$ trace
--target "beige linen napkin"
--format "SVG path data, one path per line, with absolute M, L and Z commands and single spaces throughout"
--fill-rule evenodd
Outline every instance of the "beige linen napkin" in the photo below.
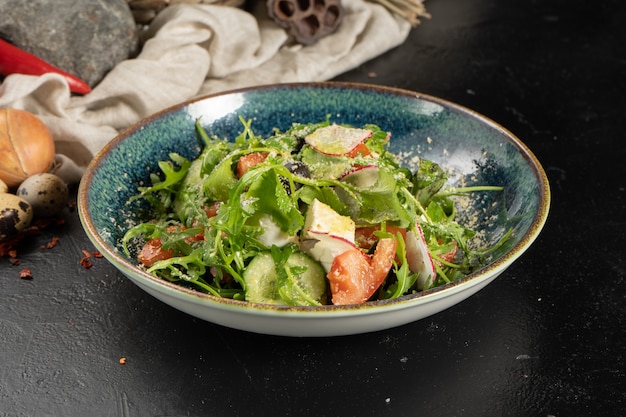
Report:
M 379 4 L 362 0 L 343 0 L 345 14 L 340 29 L 313 45 L 304 46 L 291 43 L 286 32 L 267 16 L 267 11 L 261 8 L 253 12 L 247 12 L 239 8 L 215 5 L 172 5 L 163 10 L 151 24 L 145 34 L 146 41 L 138 57 L 121 62 L 86 96 L 72 96 L 63 78 L 55 74 L 48 74 L 38 77 L 14 74 L 7 77 L 0 86 L 0 108 L 7 107 L 23 109 L 37 114 L 49 128 L 55 139 L 58 165 L 57 174 L 70 183 L 78 183 L 87 165 L 96 153 L 122 130 L 141 119 L 167 107 L 195 97 L 247 86 L 283 82 L 324 81 L 342 73 L 402 43 L 412 27 L 409 22 L 392 14 Z

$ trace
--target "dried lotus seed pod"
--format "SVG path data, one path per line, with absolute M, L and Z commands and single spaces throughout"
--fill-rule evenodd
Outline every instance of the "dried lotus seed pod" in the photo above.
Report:
M 335 31 L 339 26 L 344 14 L 344 10 L 340 0 L 267 0 L 267 6 L 269 15 L 273 19 L 282 27 L 286 29 L 295 39 L 298 42 L 305 45 L 310 45 L 316 42 L 321 38 Z

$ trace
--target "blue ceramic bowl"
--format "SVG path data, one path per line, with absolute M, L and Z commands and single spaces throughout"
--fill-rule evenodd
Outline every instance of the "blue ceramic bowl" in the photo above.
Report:
M 87 169 L 79 188 L 79 213 L 84 229 L 98 250 L 124 274 L 145 291 L 168 304 L 191 315 L 226 326 L 259 333 L 295 336 L 320 336 L 343 335 L 381 330 L 414 321 L 446 309 L 475 293 L 497 277 L 529 247 L 539 234 L 548 216 L 550 197 L 548 180 L 538 160 L 519 139 L 498 124 L 464 107 L 433 97 L 409 91 L 370 85 L 338 83 L 305 83 L 269 85 L 226 92 L 186 102 L 160 112 L 134 125 L 115 138 L 97 154 Z M 177 152 L 192 159 L 200 152 L 193 123 L 199 118 L 210 135 L 232 138 L 242 131 L 240 116 L 251 120 L 254 133 L 266 136 L 275 128 L 285 130 L 294 122 L 319 122 L 330 116 L 331 121 L 356 125 L 373 123 L 392 133 L 390 150 L 400 156 L 409 168 L 417 156 L 435 161 L 449 171 L 452 185 L 488 184 L 504 187 L 505 192 L 484 195 L 466 200 L 459 209 L 486 245 L 496 242 L 510 227 L 513 231 L 511 237 L 481 269 L 456 282 L 419 293 L 392 300 L 369 302 L 359 306 L 277 307 L 218 298 L 178 286 L 152 276 L 136 267 L 134 260 L 126 257 L 120 247 L 120 240 L 128 229 L 141 220 L 141 206 L 129 203 L 140 185 L 148 183 L 150 174 L 158 171 L 157 161 L 167 160 L 169 152 Z

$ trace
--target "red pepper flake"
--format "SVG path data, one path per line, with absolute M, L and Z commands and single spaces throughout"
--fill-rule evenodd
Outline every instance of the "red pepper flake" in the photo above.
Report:
M 28 268 L 23 268 L 19 273 L 19 277 L 22 279 L 28 280 L 32 280 L 33 278 L 31 270 Z
M 125 365 L 127 360 L 125 357 L 121 357 L 119 360 L 119 362 L 121 365 Z
M 51 241 L 46 244 L 46 248 L 49 249 L 51 249 L 55 247 L 59 241 L 61 239 L 57 236 L 54 236 L 51 240 Z
M 98 251 L 94 251 L 90 253 L 89 251 L 85 250 L 81 250 L 83 257 L 80 262 L 81 266 L 82 266 L 87 269 L 91 268 L 93 265 L 92 257 L 95 258 L 103 258 L 103 255 Z
M 9 257 L 9 263 L 14 266 L 18 266 L 21 264 L 21 260 L 17 257 L 17 251 L 14 249 L 10 250 L 7 253 Z
M 89 269 L 93 266 L 93 262 L 88 258 L 82 258 L 80 261 L 80 265 L 84 267 L 85 269 Z
M 0 257 L 7 255 L 11 256 L 10 253 L 13 252 L 18 245 L 21 240 L 26 238 L 30 236 L 39 235 L 42 230 L 36 225 L 27 228 L 23 231 L 7 240 L 0 242 Z
M 16 249 L 21 241 L 33 236 L 41 235 L 42 230 L 52 226 L 61 226 L 65 224 L 65 220 L 62 218 L 39 218 L 35 220 L 34 224 L 24 230 L 23 231 L 7 240 L 0 242 L 0 258 L 7 255 L 14 258 L 18 256 L 16 254 L 12 255 L 11 253 L 16 253 Z M 59 238 L 52 238 L 55 244 L 58 242 Z M 50 244 L 39 246 L 42 250 Z
M 91 255 L 88 251 L 84 250 L 82 250 L 82 252 L 84 256 L 80 261 L 80 265 L 87 269 L 89 269 L 93 266 L 93 262 L 91 260 Z

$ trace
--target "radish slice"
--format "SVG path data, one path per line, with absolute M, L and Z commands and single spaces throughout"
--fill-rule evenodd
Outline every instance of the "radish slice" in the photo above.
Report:
M 341 126 L 336 124 L 331 125 L 319 128 L 305 137 L 305 142 L 311 146 L 320 153 L 333 156 L 345 155 L 351 152 L 368 138 L 372 136 L 373 132 L 367 129 L 353 128 Z
M 419 224 L 416 224 L 415 231 L 411 230 L 406 232 L 406 253 L 409 269 L 414 273 L 418 273 L 417 287 L 420 291 L 430 286 L 434 282 L 436 275 L 436 269 L 432 258 L 429 252 L 427 244 L 424 237 L 423 231 Z
M 359 249 L 354 243 L 342 237 L 325 233 L 308 230 L 307 234 L 310 238 L 302 241 L 300 248 L 303 252 L 307 253 L 322 265 L 327 273 L 330 271 L 333 261 L 335 257 L 349 250 Z M 367 255 L 363 253 L 363 257 L 367 258 Z
M 340 180 L 360 188 L 366 188 L 371 187 L 375 184 L 378 179 L 378 174 L 379 170 L 378 166 L 374 165 L 367 165 L 363 166 L 357 166 L 350 170 L 340 177 Z

